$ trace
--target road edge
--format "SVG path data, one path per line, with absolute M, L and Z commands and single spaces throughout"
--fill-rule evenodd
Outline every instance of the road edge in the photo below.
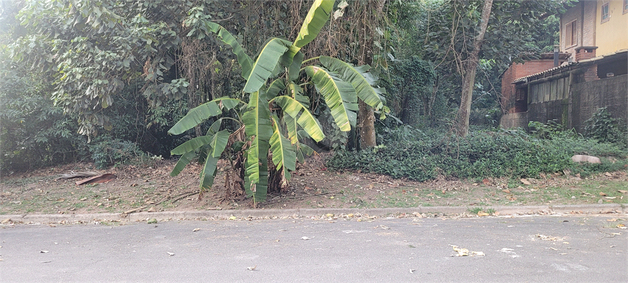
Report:
M 15 223 L 32 224 L 60 223 L 64 224 L 102 222 L 137 222 L 151 220 L 163 221 L 182 220 L 217 220 L 252 219 L 301 218 L 321 217 L 326 218 L 342 215 L 350 215 L 374 217 L 403 216 L 431 217 L 454 216 L 476 216 L 470 213 L 470 207 L 433 206 L 433 207 L 395 208 L 361 209 L 334 208 L 310 209 L 264 209 L 230 210 L 178 211 L 152 212 L 141 212 L 128 214 L 120 213 L 72 214 L 42 214 L 4 215 L 0 216 L 2 225 Z M 494 216 L 552 215 L 628 214 L 625 204 L 596 204 L 594 205 L 563 205 L 541 206 L 501 206 L 483 207 L 483 209 L 494 211 Z

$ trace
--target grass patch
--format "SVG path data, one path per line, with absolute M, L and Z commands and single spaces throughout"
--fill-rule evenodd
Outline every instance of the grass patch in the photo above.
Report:
M 481 207 L 472 207 L 474 208 L 469 208 L 468 210 L 470 214 L 479 215 L 485 214 L 488 215 L 494 215 L 496 211 L 494 209 L 490 208 L 485 209 Z

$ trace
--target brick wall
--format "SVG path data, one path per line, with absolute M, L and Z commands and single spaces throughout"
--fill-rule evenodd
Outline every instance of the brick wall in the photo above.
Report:
M 511 83 L 518 78 L 519 78 L 534 74 L 553 68 L 553 59 L 545 59 L 541 60 L 528 61 L 522 64 L 518 63 L 512 64 L 502 77 L 502 110 L 506 113 L 513 113 L 523 111 L 526 111 L 520 107 L 515 108 L 517 98 L 516 94 L 515 85 Z M 526 99 L 528 98 L 522 97 L 518 99 Z

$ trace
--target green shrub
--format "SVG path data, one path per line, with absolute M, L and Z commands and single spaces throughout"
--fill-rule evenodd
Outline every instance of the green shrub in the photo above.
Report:
M 605 106 L 604 108 L 599 109 L 592 117 L 585 121 L 584 136 L 596 139 L 601 142 L 612 143 L 616 143 L 626 145 L 626 132 L 620 125 L 620 119 L 613 118 Z
M 16 171 L 20 171 L 87 159 L 87 138 L 76 134 L 78 127 L 75 117 L 64 115 L 62 108 L 54 105 L 47 95 L 50 91 L 46 83 L 39 78 L 13 64 L 5 49 L 0 49 L 0 113 L 0 174 Z
M 139 157 L 143 158 L 147 156 L 135 143 L 118 139 L 113 139 L 107 136 L 101 136 L 95 140 L 92 144 L 88 146 L 91 154 L 91 157 L 97 168 L 102 169 L 115 164 L 122 163 L 126 163 Z
M 502 130 L 494 132 L 488 131 L 471 132 L 466 138 L 460 138 L 447 134 L 424 134 L 416 135 L 414 140 L 409 139 L 413 130 L 396 130 L 387 140 L 387 144 L 372 151 L 339 151 L 328 162 L 328 167 L 335 169 L 350 169 L 389 175 L 395 178 L 407 178 L 411 180 L 424 181 L 436 178 L 440 174 L 449 177 L 466 178 L 507 177 L 536 177 L 543 173 L 559 172 L 568 169 L 574 173 L 586 174 L 619 169 L 626 164 L 627 150 L 614 144 L 600 143 L 595 140 L 574 136 L 556 136 L 552 139 L 540 139 L 527 134 L 521 130 Z M 569 159 L 575 154 L 586 154 L 604 157 L 615 157 L 616 162 L 604 162 L 600 165 L 576 164 Z

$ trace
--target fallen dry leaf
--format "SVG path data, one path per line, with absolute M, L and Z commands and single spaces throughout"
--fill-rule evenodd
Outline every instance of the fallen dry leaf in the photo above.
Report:
M 176 253 L 168 252 L 166 253 L 170 256 L 174 256 L 175 254 Z
M 484 216 L 489 216 L 490 214 L 483 211 L 478 211 L 477 215 L 481 217 Z
M 622 229 L 626 229 L 627 227 L 623 224 L 619 224 L 615 227 Z
M 247 267 L 247 270 L 250 271 L 255 271 L 256 269 L 256 265 L 252 267 Z
M 531 185 L 531 181 L 530 183 L 527 179 L 523 178 L 519 180 L 522 182 L 520 183 L 523 183 L 525 185 Z
M 627 190 L 619 190 L 617 191 L 623 194 L 627 194 L 628 192 Z
M 194 231 L 192 232 L 197 232 L 201 230 L 200 228 L 196 228 L 192 230 Z
M 607 194 L 603 192 L 599 192 L 599 195 L 602 196 L 607 196 Z
M 542 234 L 536 234 L 535 236 L 540 239 L 542 240 L 551 241 L 561 241 L 565 239 L 563 238 L 557 237 L 544 235 Z
M 457 252 L 456 256 L 468 256 L 469 254 L 469 250 L 464 248 L 459 248 L 459 247 L 455 245 L 451 245 L 454 251 Z
M 502 190 L 503 192 L 509 194 L 512 192 L 508 189 Z
M 455 255 L 459 257 L 462 256 L 485 256 L 485 254 L 483 252 L 479 251 L 469 251 L 469 250 L 465 248 L 461 248 L 455 245 L 450 245 L 457 254 Z
M 618 220 L 619 219 L 613 218 L 611 219 L 607 219 L 608 222 L 614 222 Z

